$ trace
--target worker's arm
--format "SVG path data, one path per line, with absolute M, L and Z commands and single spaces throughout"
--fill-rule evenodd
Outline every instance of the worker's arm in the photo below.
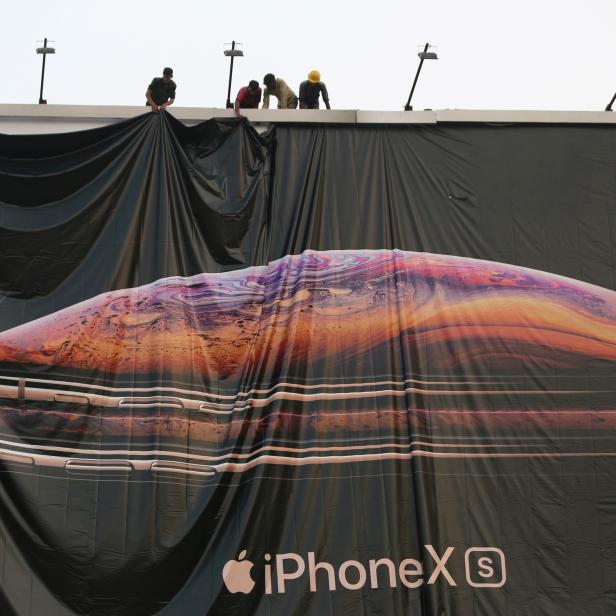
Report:
M 269 109 L 270 94 L 268 88 L 266 88 L 263 95 L 263 100 L 262 109 Z
M 174 104 L 176 92 L 176 87 L 174 83 L 172 81 L 172 85 L 173 84 L 171 88 L 170 87 L 168 93 L 169 99 L 159 108 L 165 108 Z
M 157 112 L 158 110 L 158 106 L 154 101 L 151 95 L 151 90 L 148 88 L 146 92 L 146 98 L 149 103 L 151 107 L 153 112 Z
M 321 92 L 326 108 L 326 109 L 330 110 L 331 108 L 330 106 L 328 92 L 326 87 L 324 83 L 320 81 Z
M 235 114 L 238 119 L 242 117 L 240 110 L 242 107 L 242 105 L 247 106 L 249 101 L 247 101 L 247 88 L 242 87 L 238 92 L 235 99 L 234 106 Z

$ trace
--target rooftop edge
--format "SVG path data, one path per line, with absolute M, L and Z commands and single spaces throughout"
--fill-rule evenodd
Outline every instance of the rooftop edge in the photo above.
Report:
M 381 124 L 432 124 L 457 122 L 466 123 L 533 123 L 616 124 L 616 113 L 603 111 L 549 111 L 527 110 L 477 110 L 457 109 L 401 111 L 327 110 L 310 110 L 246 109 L 241 112 L 251 122 L 257 124 L 282 123 Z M 61 132 L 95 127 L 134 117 L 146 112 L 146 106 L 102 106 L 74 105 L 0 104 L 0 132 L 12 134 L 28 132 Z M 234 111 L 229 109 L 173 106 L 167 110 L 177 119 L 188 124 L 193 124 L 214 118 L 234 118 Z

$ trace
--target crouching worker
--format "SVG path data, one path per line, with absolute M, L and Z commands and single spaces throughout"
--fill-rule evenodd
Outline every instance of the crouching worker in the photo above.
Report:
M 269 109 L 269 103 L 270 95 L 275 96 L 278 100 L 278 109 L 296 109 L 298 104 L 298 100 L 295 94 L 283 79 L 277 78 L 272 74 L 268 72 L 263 79 L 264 84 L 266 87 L 264 93 L 262 109 Z
M 259 104 L 261 101 L 262 92 L 257 81 L 255 80 L 251 80 L 248 85 L 241 88 L 238 92 L 234 105 L 235 113 L 238 118 L 241 117 L 240 109 L 258 109 Z
M 308 79 L 300 84 L 299 95 L 299 103 L 300 109 L 319 109 L 319 96 L 322 95 L 324 103 L 327 109 L 331 109 L 327 89 L 325 85 L 320 79 L 320 73 L 316 70 L 312 70 L 308 75 Z
M 153 112 L 157 112 L 159 109 L 163 109 L 173 104 L 175 99 L 176 88 L 176 84 L 173 80 L 173 70 L 167 66 L 163 71 L 163 78 L 154 78 L 148 87 L 146 94 L 146 105 L 151 107 Z

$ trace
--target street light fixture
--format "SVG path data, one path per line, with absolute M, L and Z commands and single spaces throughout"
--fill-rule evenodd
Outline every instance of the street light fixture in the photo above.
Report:
M 46 60 L 46 55 L 51 54 L 55 54 L 55 48 L 47 46 L 48 40 L 46 37 L 43 42 L 43 47 L 36 48 L 36 53 L 43 55 L 41 80 L 39 100 L 39 104 L 47 104 L 47 100 L 43 99 L 43 91 L 45 70 Z
M 424 60 L 437 60 L 438 58 L 437 54 L 433 51 L 429 51 L 430 47 L 431 47 L 429 43 L 426 43 L 424 47 L 423 51 L 419 52 L 418 56 L 420 60 L 418 67 L 407 102 L 404 108 L 405 112 L 414 109 L 410 104 L 418 79 Z
M 232 82 L 233 66 L 235 57 L 243 57 L 243 51 L 236 48 L 236 42 L 232 41 L 231 49 L 224 50 L 224 55 L 230 58 L 230 67 L 228 89 L 227 99 L 226 104 L 226 108 L 229 109 L 233 108 L 230 98 Z

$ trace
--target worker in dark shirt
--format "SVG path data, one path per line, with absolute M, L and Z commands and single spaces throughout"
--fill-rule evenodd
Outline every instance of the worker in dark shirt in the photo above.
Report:
M 238 92 L 234 105 L 235 113 L 238 118 L 241 117 L 240 109 L 257 109 L 261 100 L 262 91 L 257 80 L 251 80 L 248 85 L 241 88 Z
M 153 112 L 157 112 L 159 109 L 163 109 L 173 104 L 175 99 L 176 89 L 176 84 L 173 80 L 173 70 L 168 67 L 164 67 L 162 78 L 154 78 L 148 87 L 146 94 L 146 105 L 151 107 Z
M 308 79 L 300 84 L 299 93 L 299 105 L 300 109 L 319 109 L 319 96 L 322 95 L 326 108 L 331 110 L 327 89 L 325 85 L 320 79 L 320 73 L 316 70 L 312 70 L 308 75 Z

